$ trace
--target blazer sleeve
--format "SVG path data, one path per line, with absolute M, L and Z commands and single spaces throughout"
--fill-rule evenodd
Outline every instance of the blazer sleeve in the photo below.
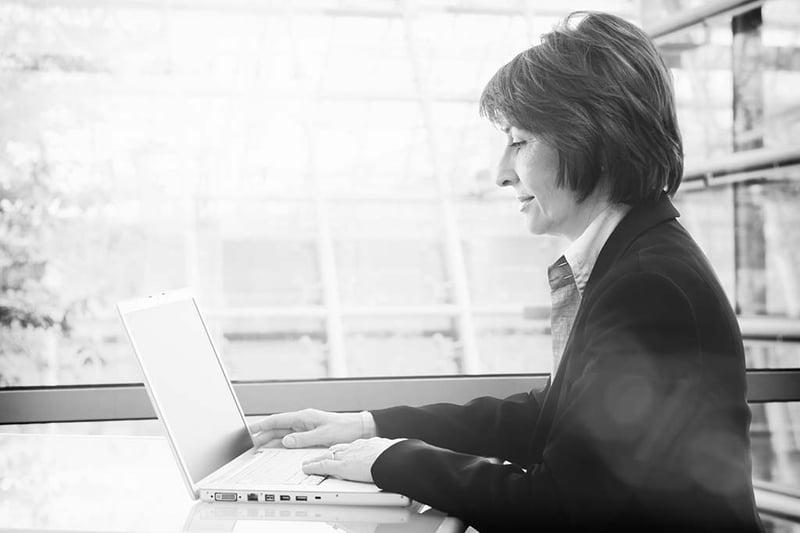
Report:
M 385 451 L 373 465 L 372 472 L 377 484 L 462 518 L 479 530 L 513 528 L 535 525 L 578 528 L 612 524 L 620 516 L 630 512 L 640 488 L 656 478 L 659 462 L 673 460 L 667 452 L 683 434 L 696 407 L 699 349 L 694 312 L 686 296 L 670 281 L 658 275 L 636 273 L 621 278 L 596 299 L 585 324 L 583 349 L 569 363 L 584 367 L 569 373 L 578 377 L 565 384 L 540 460 L 525 470 L 518 464 L 497 464 L 476 456 L 443 449 L 422 440 L 401 441 Z M 471 435 L 472 442 L 487 442 L 517 432 L 531 433 L 520 416 L 509 420 L 477 419 L 471 422 L 466 415 L 455 424 L 448 422 L 435 434 L 456 429 L 456 442 L 439 438 L 439 443 L 456 444 L 461 435 Z M 380 420 L 387 425 L 391 410 Z M 677 487 L 662 487 L 664 495 Z M 417 437 L 425 441 L 424 431 Z M 446 446 L 456 450 L 464 447 Z
M 414 438 L 395 443 L 378 457 L 371 470 L 375 483 L 383 489 L 408 495 L 413 499 L 460 518 L 480 531 L 501 530 L 528 531 L 534 523 L 542 531 L 557 529 L 566 522 L 551 476 L 543 464 L 527 471 L 515 464 L 500 464 L 490 459 L 443 449 Z
M 443 403 L 419 407 L 400 406 L 371 412 L 376 422 L 377 434 L 382 437 L 418 439 L 434 446 L 472 455 L 498 458 L 509 462 L 524 463 L 530 438 L 539 416 L 540 406 L 546 387 L 526 393 L 517 394 L 504 399 L 482 397 L 463 405 Z

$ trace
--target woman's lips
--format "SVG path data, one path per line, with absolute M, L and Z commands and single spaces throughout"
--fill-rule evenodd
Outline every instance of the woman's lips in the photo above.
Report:
M 534 196 L 525 196 L 523 197 L 518 197 L 518 200 L 521 202 L 520 211 L 524 211 L 532 202 L 535 198 Z

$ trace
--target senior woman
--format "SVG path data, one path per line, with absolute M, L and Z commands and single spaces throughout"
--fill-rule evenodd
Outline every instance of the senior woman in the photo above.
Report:
M 503 399 L 480 398 L 464 405 L 440 404 L 341 414 L 312 410 L 273 415 L 252 426 L 257 443 L 294 447 L 330 445 L 330 452 L 304 465 L 306 472 L 369 481 L 461 518 L 480 531 L 511 529 L 582 530 L 761 531 L 753 499 L 743 346 L 737 320 L 704 254 L 676 219 L 679 214 L 670 201 L 682 181 L 683 155 L 669 71 L 649 38 L 635 26 L 610 14 L 574 13 L 536 45 L 518 55 L 495 74 L 481 95 L 480 110 L 505 133 L 507 142 L 499 163 L 497 185 L 512 188 L 531 233 L 564 236 L 572 243 L 547 271 L 552 293 L 552 336 L 557 369 L 545 388 Z

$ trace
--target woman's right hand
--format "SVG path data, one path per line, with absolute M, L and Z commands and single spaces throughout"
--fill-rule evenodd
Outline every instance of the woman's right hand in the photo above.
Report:
M 335 413 L 311 409 L 305 409 L 300 411 L 270 415 L 249 426 L 255 446 L 298 448 L 321 446 L 329 446 L 340 443 L 349 443 L 358 439 L 374 437 L 374 424 L 370 413 Z

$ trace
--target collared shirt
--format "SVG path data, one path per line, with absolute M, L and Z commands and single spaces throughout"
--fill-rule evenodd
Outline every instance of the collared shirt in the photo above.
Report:
M 581 302 L 582 295 L 601 250 L 614 230 L 631 208 L 624 204 L 613 204 L 605 209 L 593 220 L 582 234 L 571 244 L 560 258 L 548 268 L 548 277 L 551 290 L 551 328 L 553 355 L 553 369 L 551 375 L 555 375 Z

